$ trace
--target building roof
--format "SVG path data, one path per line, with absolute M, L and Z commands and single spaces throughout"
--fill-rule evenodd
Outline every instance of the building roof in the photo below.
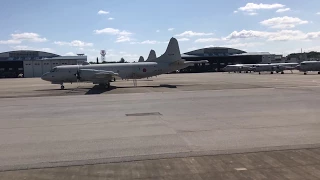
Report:
M 43 51 L 27 50 L 16 50 L 14 51 L 9 51 L 0 53 L 0 58 L 2 54 L 3 55 L 9 55 L 10 53 L 13 54 L 19 54 L 26 53 L 24 54 L 30 53 L 30 54 L 34 53 L 38 53 L 38 54 L 40 53 L 45 54 L 45 55 L 54 57 L 55 56 L 60 56 L 60 55 L 48 52 Z
M 83 60 L 81 59 L 86 60 L 87 58 L 87 56 L 58 56 L 60 57 L 45 58 L 41 59 L 44 60 Z
M 41 51 L 27 50 L 18 50 L 14 51 L 9 51 L 0 53 L 0 61 L 19 61 L 38 60 L 86 60 L 87 58 L 87 56 L 61 56 L 57 54 L 48 52 Z
M 248 52 L 241 50 L 232 48 L 224 47 L 207 47 L 209 48 L 204 48 L 195 50 L 181 54 L 182 58 L 209 57 L 220 57 L 239 56 L 250 56 L 267 55 L 271 55 L 270 53 L 266 52 Z

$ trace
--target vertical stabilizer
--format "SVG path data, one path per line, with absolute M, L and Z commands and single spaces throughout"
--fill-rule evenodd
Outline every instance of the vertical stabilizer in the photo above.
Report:
M 178 42 L 176 38 L 171 38 L 169 42 L 168 46 L 164 54 L 152 61 L 159 62 L 166 62 L 170 63 L 174 62 L 179 61 L 181 60 L 181 56 Z
M 148 57 L 146 61 L 148 61 L 148 62 L 152 61 L 156 59 L 156 54 L 154 50 L 151 50 Z
M 139 60 L 137 61 L 140 62 L 144 62 L 144 60 L 143 56 L 140 56 Z

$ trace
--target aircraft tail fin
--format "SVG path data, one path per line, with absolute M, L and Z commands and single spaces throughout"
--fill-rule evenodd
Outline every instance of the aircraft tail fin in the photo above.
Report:
M 143 56 L 140 56 L 139 60 L 137 61 L 140 62 L 144 62 L 144 60 Z
M 165 62 L 172 63 L 177 61 L 181 61 L 182 60 L 180 52 L 179 45 L 177 39 L 172 37 L 170 40 L 166 50 L 164 54 L 154 60 L 156 62 Z
M 154 50 L 151 50 L 148 57 L 146 61 L 149 62 L 155 60 L 157 58 L 156 55 L 156 54 Z

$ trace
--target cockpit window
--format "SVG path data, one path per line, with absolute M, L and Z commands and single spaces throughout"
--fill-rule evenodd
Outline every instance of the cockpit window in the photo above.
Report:
M 306 63 L 301 63 L 301 65 L 306 65 Z
M 56 66 L 55 68 L 51 69 L 50 73 L 51 72 L 56 72 L 57 70 Z

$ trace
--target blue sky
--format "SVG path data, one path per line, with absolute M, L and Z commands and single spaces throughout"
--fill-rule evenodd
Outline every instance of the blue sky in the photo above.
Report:
M 266 0 L 262 1 L 250 0 L 200 0 L 196 1 L 186 0 L 163 0 L 159 1 L 141 0 L 91 0 L 56 0 L 52 1 L 34 0 L 27 1 L 23 0 L 7 0 L 6 2 L 2 1 L 0 8 L 0 21 L 2 25 L 0 33 L 0 52 L 22 49 L 30 49 L 48 51 L 63 55 L 70 55 L 78 53 L 86 53 L 90 61 L 98 57 L 101 49 L 107 50 L 106 60 L 118 60 L 122 57 L 129 61 L 137 61 L 140 55 L 147 57 L 150 49 L 154 49 L 158 56 L 163 53 L 167 45 L 167 41 L 172 37 L 176 37 L 179 41 L 181 53 L 195 49 L 213 46 L 225 46 L 237 48 L 251 52 L 256 51 L 267 51 L 272 53 L 287 54 L 291 52 L 297 52 L 301 48 L 305 51 L 316 50 L 320 51 L 320 0 L 309 0 L 304 2 L 293 0 L 282 0 L 276 1 Z

